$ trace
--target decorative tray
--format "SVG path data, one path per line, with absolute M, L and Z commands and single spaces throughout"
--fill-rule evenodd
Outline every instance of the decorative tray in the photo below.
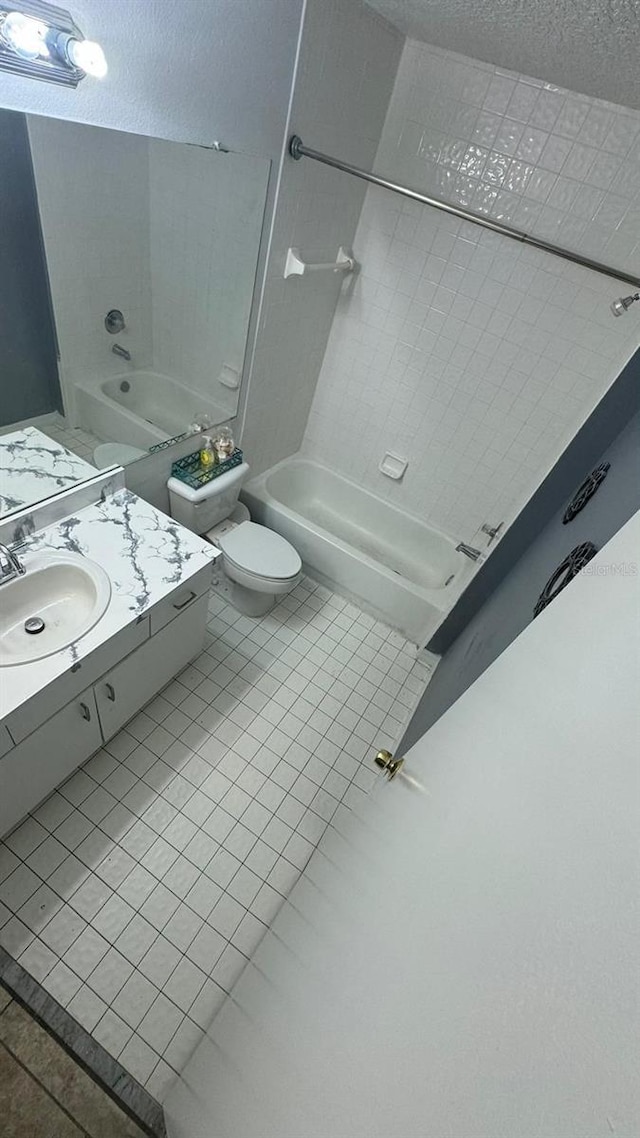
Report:
M 243 452 L 237 447 L 228 458 L 211 467 L 202 467 L 200 460 L 200 454 L 199 450 L 180 459 L 173 463 L 171 470 L 172 475 L 194 489 L 198 489 L 230 470 L 239 465 L 243 462 Z

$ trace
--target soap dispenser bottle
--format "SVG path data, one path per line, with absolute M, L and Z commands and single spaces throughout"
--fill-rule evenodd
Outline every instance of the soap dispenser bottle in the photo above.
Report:
M 213 442 L 210 436 L 203 436 L 202 445 L 199 454 L 200 460 L 200 464 L 203 469 L 209 469 L 217 465 L 218 460 L 216 452 L 213 445 Z

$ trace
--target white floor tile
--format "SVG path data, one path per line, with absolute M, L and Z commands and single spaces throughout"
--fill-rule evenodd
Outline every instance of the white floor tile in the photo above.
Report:
M 184 956 L 164 986 L 164 992 L 171 999 L 186 1013 L 206 981 L 206 974 L 189 959 Z
M 119 1057 L 124 1047 L 132 1036 L 132 1029 L 109 1008 L 108 1008 L 94 1029 L 92 1035 L 115 1059 Z
M 114 1000 L 112 1006 L 114 1011 L 131 1027 L 135 1029 L 146 1014 L 159 992 L 158 988 L 139 972 L 134 971 Z
M 87 1031 L 92 1032 L 108 1008 L 105 1002 L 84 983 L 66 1006 L 70 1013 Z
M 138 968 L 146 977 L 160 989 L 162 989 L 169 977 L 173 972 L 180 961 L 182 954 L 173 944 L 160 934 L 140 961 Z
M 42 981 L 43 986 L 58 1003 L 65 1007 L 80 988 L 82 982 L 79 977 L 68 968 L 66 964 L 59 960 Z M 109 1051 L 113 1056 L 117 1058 L 115 1051 Z
M 159 1056 L 140 1036 L 134 1033 L 129 1041 L 125 1046 L 119 1057 L 120 1061 L 138 1081 L 144 1084 L 158 1064 Z
M 41 983 L 58 961 L 57 955 L 36 937 L 20 956 L 19 961 L 22 967 L 33 977 Z
M 164 1051 L 184 1018 L 184 1013 L 161 992 L 160 992 L 138 1027 L 138 1033 L 148 1044 L 161 1053 Z
M 87 982 L 91 989 L 103 999 L 107 1005 L 112 1004 L 115 998 L 131 975 L 133 971 L 133 966 L 114 948 L 110 948 L 103 958 L 90 975 Z

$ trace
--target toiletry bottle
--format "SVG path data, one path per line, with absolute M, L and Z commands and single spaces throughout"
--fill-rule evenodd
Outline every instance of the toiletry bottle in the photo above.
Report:
M 202 445 L 199 454 L 201 467 L 208 470 L 218 464 L 218 458 L 210 436 L 203 436 Z

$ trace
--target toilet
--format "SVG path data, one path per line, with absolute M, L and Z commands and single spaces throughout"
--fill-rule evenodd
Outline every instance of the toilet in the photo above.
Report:
M 93 454 L 94 463 L 99 470 L 115 465 L 123 466 L 149 453 L 149 452 L 127 444 L 110 442 L 100 444 L 95 447 Z
M 222 551 L 222 567 L 229 586 L 231 603 L 243 614 L 254 617 L 264 616 L 274 605 L 277 598 L 291 591 L 300 582 L 302 565 L 299 554 L 286 539 L 266 527 L 252 522 L 247 508 L 238 501 L 239 493 L 250 471 L 249 464 L 244 463 L 214 478 L 202 488 L 194 489 L 173 476 L 167 482 L 171 516 L 187 528 L 203 536 Z

